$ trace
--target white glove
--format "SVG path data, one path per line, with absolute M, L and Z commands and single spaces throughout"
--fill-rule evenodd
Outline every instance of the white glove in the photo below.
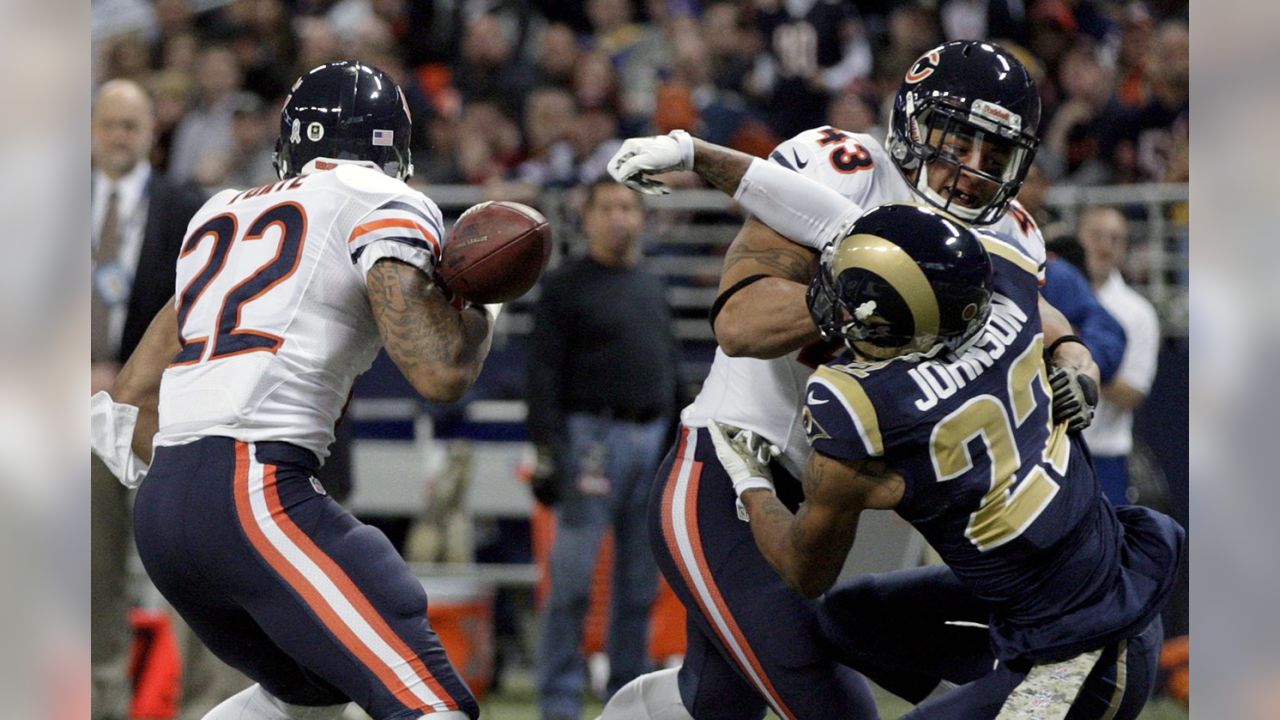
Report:
M 91 397 L 91 446 L 93 451 L 122 484 L 130 488 L 136 488 L 141 482 L 149 468 L 149 464 L 134 453 L 131 445 L 139 410 L 134 406 L 114 402 L 106 391 L 100 391 Z
M 773 457 L 780 453 L 780 449 L 753 431 L 713 421 L 708 427 L 718 459 L 730 477 L 735 491 L 738 516 L 741 520 L 749 521 L 741 496 L 745 491 L 753 489 L 767 489 L 771 494 L 775 492 L 769 464 Z
M 694 165 L 694 149 L 692 137 L 685 130 L 672 130 L 669 135 L 633 138 L 627 140 L 608 162 L 607 169 L 613 179 L 643 194 L 656 195 L 670 194 L 670 188 L 658 181 L 650 179 L 646 176 L 677 170 L 692 170 Z

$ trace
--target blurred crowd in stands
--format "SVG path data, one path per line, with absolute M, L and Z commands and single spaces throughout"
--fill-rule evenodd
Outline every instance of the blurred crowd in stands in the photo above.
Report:
M 1012 50 L 1035 73 L 1044 103 L 1038 170 L 1050 182 L 1080 184 L 1186 181 L 1189 59 L 1186 0 L 425 0 L 93 0 L 95 83 L 122 77 L 137 80 L 153 94 L 159 118 L 152 164 L 176 181 L 192 180 L 208 189 L 257 184 L 274 178 L 270 159 L 281 105 L 294 77 L 331 59 L 354 58 L 383 68 L 405 88 L 414 119 L 416 182 L 483 184 L 495 195 L 516 198 L 593 179 L 623 137 L 679 129 L 759 155 L 801 129 L 826 124 L 882 137 L 892 97 L 910 61 L 944 40 L 976 37 L 994 39 Z

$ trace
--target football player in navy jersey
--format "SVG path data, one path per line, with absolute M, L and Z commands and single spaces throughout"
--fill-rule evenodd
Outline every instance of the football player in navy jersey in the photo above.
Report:
M 755 546 L 749 528 L 735 511 L 736 490 L 714 451 L 708 431 L 714 421 L 749 430 L 768 446 L 778 446 L 773 469 L 778 495 L 795 508 L 804 495 L 799 480 L 810 449 L 802 423 L 806 383 L 814 368 L 844 349 L 840 339 L 823 339 L 809 315 L 804 296 L 820 250 L 868 209 L 888 202 L 925 201 L 975 224 L 987 224 L 1015 239 L 1000 250 L 1035 274 L 1044 262 L 1041 233 L 1013 199 L 1032 159 L 1040 113 L 1039 97 L 1029 73 L 1011 54 L 990 43 L 963 41 L 940 45 L 912 64 L 899 90 L 886 141 L 829 127 L 808 129 L 778 146 L 766 161 L 698 140 L 677 129 L 667 136 L 628 139 L 607 166 L 611 176 L 638 191 L 653 194 L 669 191 L 655 175 L 676 168 L 696 171 L 707 183 L 732 195 L 751 215 L 728 250 L 711 321 L 720 346 L 698 397 L 681 415 L 680 437 L 661 470 L 650 503 L 651 542 L 661 570 L 689 612 L 688 653 L 682 667 L 643 676 L 613 696 L 602 717 L 612 720 L 655 717 L 763 718 L 766 702 L 781 718 L 874 718 L 875 710 L 864 680 L 837 663 L 819 640 L 817 604 L 787 586 Z M 1072 370 L 1077 362 L 1090 361 L 1086 348 L 1070 342 L 1057 348 L 1055 414 L 1083 427 L 1092 410 L 1085 396 L 1088 376 Z M 927 680 L 912 676 L 906 689 L 880 675 L 879 684 L 913 699 Z
M 851 353 L 818 368 L 807 384 L 804 424 L 812 449 L 803 474 L 804 502 L 793 512 L 770 486 L 769 449 L 756 434 L 719 422 L 709 428 L 718 458 L 732 476 L 758 548 L 785 581 L 808 597 L 824 595 L 820 615 L 824 632 L 845 662 L 875 678 L 880 673 L 965 683 L 919 705 L 908 717 L 977 719 L 1003 717 L 1136 718 L 1153 688 L 1162 635 L 1159 615 L 1174 582 L 1185 533 L 1172 519 L 1143 507 L 1113 507 L 1100 491 L 1085 444 L 1053 418 L 1035 269 L 1020 261 L 1016 239 L 975 233 L 944 213 L 917 205 L 885 205 L 865 213 L 825 253 L 807 294 L 810 311 L 823 336 L 841 339 Z M 923 534 L 947 565 L 864 577 L 831 590 L 855 538 L 859 516 L 867 509 L 894 510 Z M 985 625 L 995 668 L 975 677 L 972 630 Z M 1079 342 L 1068 334 L 1052 344 Z

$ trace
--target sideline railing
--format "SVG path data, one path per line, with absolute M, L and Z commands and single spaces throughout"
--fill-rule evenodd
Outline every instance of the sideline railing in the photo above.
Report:
M 1130 218 L 1131 237 L 1125 272 L 1129 283 L 1156 305 L 1164 337 L 1184 337 L 1187 333 L 1189 192 L 1186 183 L 1109 186 L 1061 186 L 1050 189 L 1046 206 L 1058 219 L 1042 228 L 1049 239 L 1074 232 L 1082 209 L 1100 204 L 1118 207 Z M 668 297 L 675 312 L 678 333 L 683 341 L 706 342 L 714 341 L 705 317 L 714 297 L 723 254 L 741 223 L 744 214 L 729 198 L 715 190 L 683 190 L 667 196 L 645 199 L 652 210 L 646 260 L 649 269 L 669 279 Z M 564 254 L 582 251 L 577 218 L 578 195 L 570 191 L 548 189 L 529 201 L 547 216 L 554 227 L 557 247 L 554 263 Z M 420 188 L 440 206 L 449 222 L 467 208 L 488 198 L 484 187 L 449 185 Z M 514 335 L 529 331 L 528 301 L 536 297 L 536 291 L 504 315 L 502 329 Z

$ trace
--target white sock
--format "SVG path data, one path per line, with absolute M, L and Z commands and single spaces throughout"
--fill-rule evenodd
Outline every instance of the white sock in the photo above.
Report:
M 610 699 L 597 720 L 693 720 L 680 699 L 677 675 L 680 668 L 669 668 L 639 676 L 625 685 Z
M 288 704 L 269 694 L 259 684 L 255 684 L 222 702 L 206 714 L 202 720 L 338 720 L 347 704 L 325 706 L 301 706 Z

